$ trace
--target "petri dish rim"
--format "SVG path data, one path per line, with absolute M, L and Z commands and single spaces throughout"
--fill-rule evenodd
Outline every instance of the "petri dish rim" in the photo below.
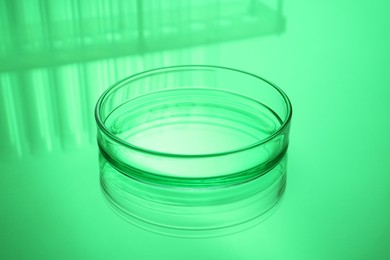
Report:
M 263 78 L 254 74 L 237 69 L 227 67 L 211 65 L 180 65 L 176 66 L 170 66 L 157 68 L 140 72 L 127 77 L 115 83 L 105 90 L 98 100 L 95 109 L 95 119 L 100 130 L 109 138 L 120 145 L 130 149 L 149 154 L 165 157 L 196 158 L 222 156 L 242 152 L 262 145 L 270 141 L 279 135 L 290 123 L 292 115 L 292 105 L 287 95 L 278 86 Z M 253 77 L 266 83 L 271 87 L 278 91 L 286 105 L 287 111 L 286 118 L 275 132 L 266 138 L 241 148 L 229 150 L 228 151 L 212 153 L 196 154 L 183 154 L 162 152 L 149 149 L 134 145 L 123 140 L 110 132 L 105 125 L 101 117 L 100 112 L 104 101 L 109 94 L 122 87 L 126 84 L 139 79 L 144 78 L 150 75 L 160 74 L 171 71 L 180 70 L 223 70 Z

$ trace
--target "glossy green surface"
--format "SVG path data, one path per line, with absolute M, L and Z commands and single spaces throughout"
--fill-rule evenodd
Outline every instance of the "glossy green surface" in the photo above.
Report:
M 390 68 L 388 1 L 380 0 L 365 2 L 331 0 L 326 2 L 300 1 L 284 1 L 283 14 L 286 18 L 286 26 L 281 34 L 257 34 L 251 29 L 255 37 L 226 41 L 230 36 L 208 45 L 197 45 L 181 48 L 123 56 L 120 48 L 109 48 L 118 50 L 117 58 L 98 59 L 107 52 L 87 47 L 95 56 L 85 51 L 86 58 L 76 55 L 43 56 L 43 62 L 58 65 L 30 70 L 18 69 L 35 67 L 36 56 L 22 61 L 3 55 L 11 52 L 2 46 L 0 85 L 0 169 L 1 175 L 0 186 L 0 259 L 296 259 L 389 259 L 390 255 L 388 248 L 390 228 L 390 194 L 389 127 Z M 286 91 L 294 105 L 294 116 L 290 136 L 287 190 L 280 207 L 269 219 L 254 228 L 230 236 L 206 239 L 181 239 L 162 236 L 134 227 L 116 215 L 105 203 L 99 187 L 97 148 L 95 144 L 93 109 L 97 96 L 109 85 L 130 74 L 150 68 L 186 63 L 214 64 L 241 69 L 272 80 Z M 17 33 L 17 25 L 1 22 L 0 31 L 2 35 L 10 31 Z M 9 13 L 3 7 L 11 1 L 1 1 L 1 20 Z M 99 0 L 99 9 L 106 10 Z M 71 63 L 76 56 L 78 64 Z

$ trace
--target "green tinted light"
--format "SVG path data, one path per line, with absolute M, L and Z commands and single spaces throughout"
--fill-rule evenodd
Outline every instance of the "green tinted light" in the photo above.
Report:
M 147 71 L 122 80 L 107 90 L 99 100 L 96 109 L 96 118 L 98 125 L 98 142 L 100 150 L 101 178 L 102 187 L 110 203 L 132 222 L 153 231 L 182 236 L 201 236 L 218 235 L 237 231 L 263 219 L 269 211 L 280 199 L 285 188 L 286 155 L 291 114 L 291 106 L 287 97 L 281 90 L 262 78 L 240 71 L 226 68 L 210 66 L 178 66 Z

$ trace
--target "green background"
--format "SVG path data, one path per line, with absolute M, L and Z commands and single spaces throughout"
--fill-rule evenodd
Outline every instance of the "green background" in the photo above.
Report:
M 0 175 L 0 259 L 315 259 L 390 259 L 390 188 L 390 140 L 389 136 L 390 122 L 390 25 L 388 1 L 290 1 L 283 3 L 283 16 L 286 22 L 285 27 L 273 27 L 275 20 L 268 20 L 271 29 L 257 34 L 256 28 L 239 24 L 235 32 L 229 24 L 215 36 L 208 34 L 207 29 L 188 38 L 186 32 L 164 39 L 164 31 L 151 32 L 152 38 L 143 35 L 145 42 L 151 41 L 150 50 L 137 47 L 114 48 L 103 39 L 92 60 L 90 53 L 77 52 L 77 43 L 65 42 L 72 50 L 54 59 L 52 45 L 42 47 L 46 52 L 18 49 L 12 52 L 2 45 L 0 83 Z M 129 224 L 116 215 L 106 204 L 100 190 L 93 108 L 97 96 L 111 84 L 127 75 L 150 68 L 189 63 L 211 64 L 236 68 L 260 75 L 280 86 L 289 96 L 293 105 L 293 116 L 290 139 L 287 191 L 280 207 L 268 220 L 252 229 L 224 237 L 204 239 L 184 239 L 167 237 L 145 231 Z M 157 1 L 144 1 L 144 25 L 155 29 L 162 23 L 159 19 L 178 19 L 171 24 L 191 22 L 186 15 L 197 1 L 169 1 L 173 6 L 179 2 L 181 7 L 164 16 L 165 9 L 149 10 L 148 4 L 156 6 Z M 23 35 L 19 29 L 23 25 L 4 22 L 8 14 L 17 15 L 9 1 L 1 1 L 1 35 L 12 33 Z M 200 12 L 200 19 L 215 19 L 214 9 L 208 8 Z M 251 3 L 230 1 L 234 7 L 231 16 L 240 16 L 240 7 Z M 227 6 L 225 1 L 210 1 L 210 5 Z M 109 57 L 98 56 L 118 49 Z M 179 44 L 183 37 L 187 37 L 187 43 Z M 32 6 L 27 13 L 38 12 Z M 40 63 L 40 67 L 26 69 Z M 91 27 L 100 23 L 93 20 Z M 18 36 L 20 42 L 28 41 Z M 31 59 L 25 53 L 32 53 Z

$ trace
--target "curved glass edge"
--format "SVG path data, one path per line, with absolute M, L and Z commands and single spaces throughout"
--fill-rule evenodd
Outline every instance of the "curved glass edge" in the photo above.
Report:
M 236 69 L 221 66 L 203 65 L 182 65 L 178 66 L 163 67 L 142 72 L 132 75 L 119 81 L 110 87 L 102 94 L 97 103 L 95 109 L 95 118 L 99 130 L 108 138 L 120 145 L 139 152 L 165 157 L 193 158 L 221 156 L 241 152 L 261 145 L 271 141 L 282 133 L 286 128 L 288 130 L 292 116 L 292 105 L 287 95 L 279 87 L 267 80 L 257 75 Z M 198 69 L 221 70 L 238 73 L 256 78 L 266 83 L 279 92 L 286 105 L 287 111 L 286 118 L 277 131 L 276 131 L 266 139 L 256 142 L 249 146 L 227 152 L 206 154 L 188 155 L 171 153 L 159 152 L 142 148 L 131 144 L 119 138 L 110 132 L 106 127 L 101 117 L 101 108 L 106 97 L 112 92 L 126 84 L 141 78 L 154 74 L 164 73 L 177 70 L 193 70 Z

